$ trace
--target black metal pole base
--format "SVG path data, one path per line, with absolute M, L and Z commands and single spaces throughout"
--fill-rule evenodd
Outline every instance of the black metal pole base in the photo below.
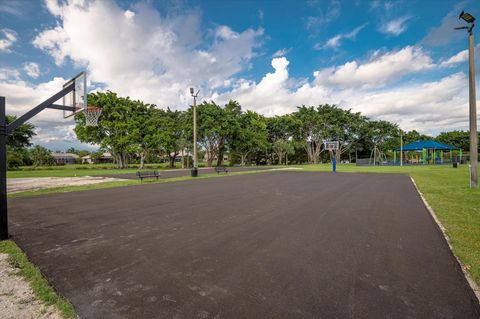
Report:
M 192 167 L 191 173 L 191 177 L 197 177 L 198 175 L 198 170 L 195 166 L 193 169 Z
M 8 224 L 7 201 L 7 189 L 6 170 L 7 172 L 6 163 L 6 149 L 7 133 L 5 107 L 5 97 L 0 97 L 0 241 L 8 239 Z

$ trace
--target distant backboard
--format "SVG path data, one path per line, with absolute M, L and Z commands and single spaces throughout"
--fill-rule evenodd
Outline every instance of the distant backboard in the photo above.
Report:
M 324 146 L 325 150 L 331 151 L 338 150 L 339 146 L 339 142 L 337 141 L 324 141 Z
M 87 106 L 87 79 L 86 72 L 82 72 L 74 77 L 63 85 L 63 89 L 64 88 L 74 83 L 74 90 L 68 94 L 63 97 L 63 105 L 73 107 L 76 109 L 73 111 L 63 111 L 64 118 L 70 117 L 74 115 L 78 112 L 82 112 Z

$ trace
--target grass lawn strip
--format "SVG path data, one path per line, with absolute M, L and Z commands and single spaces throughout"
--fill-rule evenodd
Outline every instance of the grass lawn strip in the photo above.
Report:
M 47 280 L 43 277 L 38 268 L 28 261 L 27 257 L 13 241 L 8 240 L 0 242 L 0 254 L 6 254 L 8 257 L 8 262 L 11 268 L 19 270 L 13 274 L 23 277 L 30 286 L 36 300 L 32 300 L 29 289 L 26 287 L 21 288 L 22 282 L 14 279 L 10 280 L 3 280 L 0 286 L 8 290 L 17 305 L 13 304 L 8 304 L 9 307 L 21 306 L 22 314 L 26 318 L 75 318 L 75 312 L 73 306 L 64 298 L 57 293 L 49 284 Z M 8 296 L 4 296 L 2 302 L 8 302 Z M 8 272 L 8 269 L 0 269 L 1 272 Z M 5 286 L 14 284 L 16 287 L 7 287 Z M 15 315 L 15 319 L 19 313 L 17 309 Z M 36 299 L 40 301 L 41 304 L 37 304 Z M 26 312 L 33 312 L 27 316 Z M 20 297 L 27 297 L 25 300 Z

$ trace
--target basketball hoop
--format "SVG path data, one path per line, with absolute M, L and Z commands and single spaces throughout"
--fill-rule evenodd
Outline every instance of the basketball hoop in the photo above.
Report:
M 102 109 L 98 107 L 94 106 L 87 106 L 84 110 L 85 118 L 86 122 L 86 126 L 97 126 L 99 118 L 100 117 L 102 113 Z

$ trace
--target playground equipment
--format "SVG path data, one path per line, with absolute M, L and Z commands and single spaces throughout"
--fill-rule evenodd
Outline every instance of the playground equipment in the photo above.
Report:
M 378 166 L 376 165 L 381 165 L 387 161 L 385 154 L 382 152 L 380 150 L 376 144 L 375 144 L 370 156 L 369 163 L 369 165 Z

